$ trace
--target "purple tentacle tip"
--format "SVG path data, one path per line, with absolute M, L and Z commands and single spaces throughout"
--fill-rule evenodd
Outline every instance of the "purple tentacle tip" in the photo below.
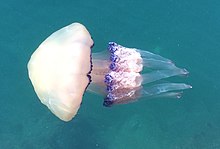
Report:
M 104 76 L 106 77 L 105 78 L 104 82 L 107 84 L 111 84 L 113 80 L 112 76 L 108 74 Z
M 114 71 L 118 68 L 117 67 L 115 63 L 111 63 L 109 67 L 112 71 Z
M 108 49 L 110 52 L 111 53 L 115 53 L 113 52 L 117 51 L 117 44 L 114 42 L 109 42 Z
M 103 105 L 103 106 L 107 107 L 111 107 L 111 106 L 113 103 L 113 101 L 108 100 L 104 100 Z
M 113 91 L 113 87 L 111 85 L 107 85 L 107 90 L 108 92 L 112 92 Z
M 110 59 L 112 62 L 116 62 L 118 60 L 118 56 L 114 54 L 111 54 Z

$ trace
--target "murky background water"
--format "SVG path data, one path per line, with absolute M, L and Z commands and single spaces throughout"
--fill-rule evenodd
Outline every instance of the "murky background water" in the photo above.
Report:
M 0 76 L 1 80 L 0 95 L 0 149 L 7 149 L 83 149 L 91 149 L 95 148 L 106 149 L 203 149 L 220 149 L 220 143 L 220 67 L 219 63 L 220 53 L 220 1 L 216 0 L 207 1 L 203 0 L 184 1 L 180 0 L 147 0 L 133 1 L 129 0 L 119 1 L 114 0 L 108 1 L 97 0 L 93 1 L 80 0 L 66 1 L 51 0 L 47 1 L 40 0 L 36 1 L 19 0 L 15 1 L 10 0 L 6 1 L 2 0 L 0 7 L 1 20 L 0 25 L 1 30 L 0 39 Z M 193 89 L 185 91 L 182 100 L 166 99 L 142 100 L 135 103 L 107 108 L 102 106 L 102 99 L 98 96 L 86 93 L 80 111 L 75 119 L 67 123 L 61 121 L 42 105 L 35 94 L 27 75 L 26 65 L 32 53 L 45 38 L 58 29 L 73 22 L 80 22 L 86 26 L 93 37 L 95 44 L 93 51 L 105 51 L 108 41 L 114 41 L 129 47 L 136 47 L 156 53 L 173 60 L 178 66 L 187 68 L 190 72 L 190 77 L 177 79 L 192 85 Z

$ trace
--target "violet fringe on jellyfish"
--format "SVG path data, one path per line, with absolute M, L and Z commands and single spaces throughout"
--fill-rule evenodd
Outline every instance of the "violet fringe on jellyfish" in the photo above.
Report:
M 55 32 L 51 35 L 43 42 L 40 45 L 32 55 L 30 60 L 28 63 L 28 69 L 29 77 L 33 85 L 35 91 L 41 102 L 47 106 L 57 117 L 64 121 L 69 121 L 76 115 L 82 101 L 83 95 L 86 90 L 103 96 L 104 100 L 103 105 L 108 107 L 117 104 L 121 104 L 135 101 L 139 98 L 168 97 L 180 98 L 181 91 L 192 87 L 183 83 L 158 83 L 159 80 L 174 76 L 185 75 L 189 74 L 187 70 L 176 67 L 172 61 L 161 56 L 145 51 L 134 48 L 126 48 L 114 42 L 109 42 L 106 52 L 91 53 L 91 49 L 94 44 L 90 34 L 86 28 L 81 23 L 73 23 Z M 151 70 L 143 74 L 143 68 Z

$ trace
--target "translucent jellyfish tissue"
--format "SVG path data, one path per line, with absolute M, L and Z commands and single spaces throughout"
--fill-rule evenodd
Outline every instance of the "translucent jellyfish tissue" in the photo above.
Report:
M 41 102 L 47 106 L 57 117 L 64 121 L 69 121 L 76 115 L 82 101 L 83 95 L 86 90 L 103 96 L 104 98 L 103 105 L 109 107 L 113 105 L 126 103 L 134 101 L 140 98 L 168 97 L 175 98 L 180 98 L 183 89 L 193 88 L 191 86 L 183 83 L 162 83 L 160 80 L 174 76 L 184 76 L 188 74 L 187 70 L 176 67 L 172 61 L 159 55 L 146 51 L 134 48 L 128 48 L 118 44 L 115 42 L 108 42 L 107 50 L 97 53 L 92 53 L 91 50 L 94 44 L 90 34 L 86 28 L 81 23 L 74 23 L 62 28 L 51 35 L 44 41 L 39 46 L 32 55 L 28 63 L 28 69 L 29 77 L 33 85 L 35 91 Z

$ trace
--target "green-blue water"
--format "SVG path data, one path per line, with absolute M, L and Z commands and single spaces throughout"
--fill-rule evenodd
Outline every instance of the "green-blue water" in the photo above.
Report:
M 50 0 L 46 1 L 40 0 L 36 1 L 20 0 L 2 0 L 0 7 L 0 15 L 1 19 L 0 26 L 0 50 L 1 54 L 0 73 L 1 82 L 0 93 L 0 149 L 113 149 L 220 149 L 220 67 L 219 63 L 220 57 L 220 0 L 202 0 L 147 0 L 101 1 L 71 0 L 67 1 Z M 181 100 L 165 99 L 142 100 L 135 103 L 107 108 L 102 106 L 102 98 L 88 93 L 84 95 L 83 103 L 77 116 L 70 122 L 66 123 L 59 120 L 44 106 L 39 101 L 28 78 L 26 65 L 32 53 L 44 39 L 57 29 L 76 21 L 85 25 L 93 37 L 95 44 L 93 51 L 100 51 L 106 49 L 107 41 L 114 41 L 129 47 L 136 47 L 154 52 L 173 60 L 180 67 L 185 67 L 190 73 L 189 77 L 180 79 L 181 81 L 192 85 L 193 89 L 185 91 Z

